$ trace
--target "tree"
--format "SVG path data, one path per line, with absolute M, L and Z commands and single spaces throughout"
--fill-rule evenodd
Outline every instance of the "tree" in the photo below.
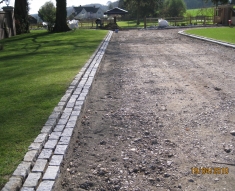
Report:
M 66 1 L 67 0 L 56 0 L 56 19 L 55 23 L 54 32 L 65 32 L 71 30 L 68 26 L 67 23 L 66 18 L 67 18 Z
M 186 6 L 183 0 L 165 0 L 163 7 L 163 12 L 165 16 L 172 17 L 179 17 L 183 16 L 186 11 Z
M 44 21 L 48 23 L 48 30 L 51 31 L 52 31 L 54 23 L 55 23 L 56 15 L 56 9 L 53 3 L 49 1 L 50 2 L 47 2 L 39 9 L 38 14 L 40 18 Z
M 152 16 L 157 13 L 156 12 L 163 0 L 124 0 L 124 5 L 130 14 L 133 15 L 135 14 L 137 18 L 137 25 L 141 24 L 140 23 L 140 17 L 148 16 Z
M 30 32 L 29 29 L 28 12 L 29 11 L 28 2 L 27 0 L 15 0 L 14 10 L 15 22 L 16 30 L 16 34 L 28 33 Z

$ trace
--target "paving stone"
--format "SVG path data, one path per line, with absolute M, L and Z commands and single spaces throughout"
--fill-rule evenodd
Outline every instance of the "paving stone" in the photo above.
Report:
M 66 127 L 64 130 L 64 132 L 67 127 L 68 128 L 74 128 L 76 125 L 76 121 L 68 121 L 68 124 L 67 122 Z M 64 136 L 63 133 L 62 136 Z
M 55 181 L 42 181 L 36 191 L 52 191 L 53 187 L 54 187 Z
M 45 159 L 49 160 L 52 154 L 52 151 L 54 150 L 50 149 L 43 149 L 40 154 L 38 158 L 39 159 Z
M 45 124 L 46 126 L 50 125 L 54 127 L 56 125 L 57 121 L 57 119 L 53 118 L 49 118 Z
M 31 187 L 36 188 L 42 175 L 42 173 L 30 173 L 25 181 L 23 185 L 23 187 Z
M 61 117 L 61 119 L 69 119 L 70 115 L 71 114 L 65 113 L 63 113 Z
M 42 179 L 43 180 L 55 180 L 57 177 L 59 173 L 59 166 L 48 166 L 48 167 Z
M 68 119 L 64 119 L 62 118 L 58 121 L 58 125 L 65 125 L 67 123 Z
M 89 89 L 84 89 L 83 88 L 82 93 L 88 93 L 89 91 Z
M 31 168 L 31 164 L 32 164 L 31 162 L 27 162 L 23 161 L 24 162 L 21 162 L 13 173 L 13 176 L 20 176 L 24 178 L 22 179 L 25 179 L 29 173 Z
M 70 142 L 71 137 L 65 136 L 67 137 L 61 137 L 59 143 L 58 141 L 58 145 L 68 145 Z
M 54 111 L 57 112 L 63 112 L 64 109 L 66 104 L 64 105 L 59 106 L 61 105 L 59 105 L 54 108 Z M 66 103 L 68 102 L 64 102 L 62 103 Z
M 34 188 L 26 187 L 22 187 L 20 191 L 35 191 L 35 189 Z
M 67 150 L 68 145 L 57 145 L 57 146 L 54 152 L 55 155 L 64 155 Z
M 41 129 L 41 133 L 45 133 L 48 134 L 52 132 L 53 127 L 51 126 L 43 126 L 42 131 Z
M 62 132 L 65 127 L 65 125 L 56 125 L 55 129 L 52 131 L 57 132 Z
M 40 152 L 42 150 L 43 144 L 41 143 L 33 143 L 35 142 L 31 143 L 31 144 L 28 148 L 28 150 L 38 150 Z
M 74 102 L 68 102 L 66 106 L 68 108 L 73 108 L 75 104 L 75 100 Z
M 65 156 L 61 155 L 53 155 L 50 162 L 49 163 L 50 166 L 60 166 L 61 162 L 63 161 L 63 157 Z
M 73 91 L 73 89 L 68 89 L 65 94 L 69 97 L 72 95 Z
M 60 135 L 63 137 L 67 137 L 65 136 L 70 137 L 71 137 L 73 132 L 73 128 L 65 128 L 62 134 Z M 77 124 L 75 123 L 74 123 L 75 125 Z
M 75 121 L 76 122 L 78 118 L 76 117 L 78 116 L 70 116 L 69 120 L 67 121 L 70 122 Z M 80 105 L 80 109 L 81 111 L 81 107 Z
M 48 137 L 48 134 L 46 133 L 42 133 L 38 135 L 34 141 L 36 143 L 43 143 L 43 145 L 46 141 Z
M 49 119 L 57 119 L 61 116 L 61 112 L 56 111 L 58 112 L 55 111 L 53 112 L 52 113 L 49 117 Z
M 22 178 L 18 177 L 11 177 L 8 182 L 7 182 L 2 190 L 3 191 L 15 191 L 20 190 L 20 189 L 22 186 Z
M 80 110 L 78 111 L 73 111 L 71 114 L 71 116 L 79 116 L 80 114 Z
M 64 111 L 64 113 L 71 113 L 72 112 L 72 108 L 65 108 Z
M 80 95 L 81 91 L 81 88 L 78 88 L 80 89 L 76 89 L 74 92 L 74 95 Z
M 58 140 L 55 140 L 51 139 L 53 140 L 50 139 L 45 143 L 44 148 L 46 149 L 50 149 L 54 150 L 57 144 Z
M 63 109 L 61 110 L 63 110 L 66 104 L 66 102 L 60 101 L 58 104 L 59 107 Z
M 30 162 L 35 161 L 38 155 L 39 151 L 40 150 L 31 150 L 27 152 L 24 157 L 24 161 L 26 162 Z
M 53 140 L 51 139 L 58 140 L 60 138 L 61 134 L 61 132 L 52 132 L 49 137 L 49 140 Z
M 44 172 L 45 169 L 48 161 L 45 159 L 37 159 L 37 160 L 32 170 L 32 172 Z
M 78 105 L 82 106 L 84 103 L 83 101 L 76 101 L 75 105 L 77 106 Z
M 71 85 L 76 86 L 77 86 L 78 82 L 79 81 L 75 79 L 75 80 L 72 81 Z
M 61 99 L 60 101 L 62 102 L 66 102 L 67 103 L 69 99 L 71 94 L 70 93 L 66 93 Z

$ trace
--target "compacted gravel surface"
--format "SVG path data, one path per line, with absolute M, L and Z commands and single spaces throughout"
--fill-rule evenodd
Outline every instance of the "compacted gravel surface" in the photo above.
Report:
M 61 173 L 56 183 L 54 190 L 79 191 L 87 190 L 106 191 L 113 191 L 117 190 L 134 191 L 192 190 L 209 191 L 235 190 L 235 49 L 229 48 L 179 35 L 177 30 L 158 30 L 122 31 L 114 33 L 93 84 L 69 147 L 67 155 L 61 167 Z

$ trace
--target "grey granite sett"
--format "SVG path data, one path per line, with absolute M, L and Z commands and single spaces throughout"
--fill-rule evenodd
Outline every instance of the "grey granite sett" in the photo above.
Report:
M 72 122 L 73 121 L 77 122 L 77 118 L 78 120 L 77 116 L 70 116 L 69 120 L 68 121 L 68 122 Z M 76 106 L 79 107 L 81 110 L 81 106 Z
M 62 113 L 63 109 L 65 108 L 65 104 L 61 106 L 57 106 L 54 108 L 54 112 L 58 112 Z M 64 103 L 66 102 L 62 102 L 60 103 Z
M 54 187 L 55 181 L 42 181 L 36 191 L 52 191 L 53 187 Z
M 49 126 L 50 125 L 54 127 L 56 125 L 57 121 L 57 119 L 55 118 L 49 118 L 45 124 L 45 126 Z
M 55 155 L 64 155 L 66 153 L 68 145 L 57 145 L 57 146 L 54 152 Z
M 84 88 L 82 91 L 82 93 L 88 93 L 89 91 L 89 89 L 88 88 Z M 87 85 L 86 84 L 86 86 L 87 86 Z
M 22 187 L 20 191 L 35 191 L 35 189 L 30 187 Z
M 78 106 L 79 105 L 81 106 L 85 103 L 83 101 L 76 101 L 75 105 Z
M 64 107 L 66 103 L 67 102 L 60 101 L 58 104 L 58 106 L 63 106 Z
M 70 115 L 69 113 L 63 113 L 61 117 L 61 119 L 69 119 Z
M 22 184 L 22 178 L 18 177 L 11 177 L 8 182 L 7 182 L 2 190 L 3 191 L 12 191 L 19 190 L 21 188 Z
M 57 178 L 59 171 L 59 166 L 48 166 L 48 167 L 42 179 L 43 180 L 55 180 Z
M 67 118 L 62 118 L 58 121 L 58 125 L 66 125 L 67 122 L 69 118 L 65 119 Z M 68 114 L 68 113 L 67 112 L 67 114 Z
M 84 89 L 90 89 L 91 86 L 86 85 L 85 84 Z
M 78 80 L 74 79 L 71 84 L 71 85 L 76 86 L 78 84 Z
M 23 185 L 23 187 L 31 187 L 36 188 L 42 175 L 42 173 L 30 173 L 27 178 Z
M 73 128 L 75 127 L 71 128 L 69 126 L 67 129 L 66 127 L 61 135 L 63 137 L 67 137 L 65 136 L 70 137 L 71 137 L 73 132 Z M 75 123 L 74 123 L 74 126 L 77 124 Z
M 74 102 L 68 102 L 66 106 L 68 108 L 73 108 L 75 104 L 75 100 Z
M 77 88 L 81 88 L 82 89 L 84 85 L 80 84 L 77 86 Z
M 71 115 L 72 116 L 79 116 L 80 114 L 80 110 L 78 111 L 73 111 Z
M 51 166 L 60 166 L 61 162 L 63 161 L 63 157 L 65 156 L 62 155 L 53 155 L 49 164 Z
M 49 160 L 52 154 L 52 151 L 54 150 L 50 149 L 43 149 L 40 154 L 38 158 L 39 159 L 45 159 Z
M 37 160 L 32 170 L 32 172 L 44 172 L 45 169 L 48 161 L 45 159 L 37 159 Z
M 71 137 L 66 137 L 68 136 L 64 137 L 61 137 L 58 143 L 58 145 L 68 145 L 70 142 Z
M 42 133 L 40 134 L 35 138 L 34 142 L 37 143 L 43 143 L 44 144 L 48 137 L 48 134 L 46 133 Z
M 61 99 L 60 101 L 63 102 L 67 102 L 69 100 L 70 96 L 70 94 L 66 93 Z
M 65 108 L 64 111 L 64 113 L 71 113 L 72 112 L 72 108 Z
M 41 129 L 41 133 L 43 133 L 48 134 L 52 132 L 53 127 L 51 126 L 43 126 L 42 131 Z
M 74 111 L 80 111 L 81 110 L 81 106 L 79 105 L 80 106 L 75 106 L 73 110 Z
M 40 150 L 30 150 L 25 154 L 24 159 L 25 162 L 30 162 L 35 161 L 38 155 L 39 151 Z
M 72 89 L 68 89 L 65 94 L 66 94 L 70 97 L 72 95 L 73 91 Z
M 28 150 L 38 150 L 40 152 L 42 150 L 43 144 L 41 143 L 36 143 L 35 142 L 31 143 L 31 144 L 28 148 Z
M 81 93 L 82 89 L 83 88 L 77 88 L 76 90 L 75 88 L 74 95 L 79 95 Z
M 45 143 L 44 148 L 46 149 L 50 149 L 54 150 L 57 144 L 58 140 L 50 140 L 50 139 Z
M 82 77 L 82 73 L 80 71 L 75 77 L 75 78 L 80 79 Z
M 60 124 L 56 125 L 55 129 L 52 131 L 57 132 L 62 132 L 65 127 L 65 125 L 58 125 Z
M 25 179 L 29 172 L 31 168 L 31 162 L 23 162 L 25 161 L 21 162 L 13 173 L 13 176 L 20 176 L 24 178 L 22 179 Z
M 67 125 L 66 123 L 66 128 L 64 130 L 65 133 L 65 131 L 68 127 L 69 128 L 73 129 L 75 127 L 76 123 L 76 121 L 68 121 Z M 63 134 L 64 134 L 63 132 L 62 135 L 60 136 L 65 136 Z
M 49 119 L 57 119 L 61 116 L 61 112 L 55 111 L 53 112 L 52 113 L 49 117 Z
M 61 134 L 61 132 L 52 132 L 50 135 L 49 140 L 53 140 L 51 139 L 58 140 L 60 138 Z
M 92 85 L 92 80 L 88 80 L 85 85 L 90 86 Z

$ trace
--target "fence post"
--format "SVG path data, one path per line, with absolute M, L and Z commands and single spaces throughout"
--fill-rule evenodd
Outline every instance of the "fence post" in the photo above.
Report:
M 206 23 L 206 17 L 204 15 L 204 26 Z
M 146 30 L 146 15 L 144 18 L 144 27 Z

